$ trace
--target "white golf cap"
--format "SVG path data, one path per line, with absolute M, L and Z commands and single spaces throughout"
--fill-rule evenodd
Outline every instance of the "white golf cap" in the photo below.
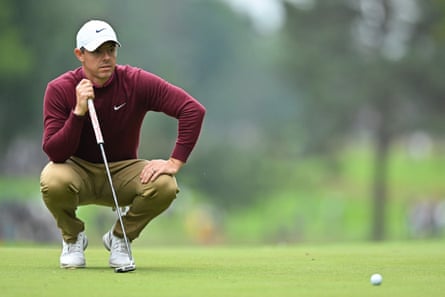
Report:
M 119 47 L 120 45 L 115 32 L 111 26 L 107 23 L 103 21 L 97 20 L 90 20 L 81 27 L 76 36 L 77 48 L 84 48 L 89 51 L 95 51 L 99 46 L 108 41 L 114 41 Z

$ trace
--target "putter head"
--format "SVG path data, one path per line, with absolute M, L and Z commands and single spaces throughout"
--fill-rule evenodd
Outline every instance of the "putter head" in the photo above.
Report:
M 118 273 L 124 273 L 133 271 L 136 269 L 136 265 L 133 263 L 135 262 L 131 262 L 130 264 L 118 267 L 115 268 L 115 272 Z

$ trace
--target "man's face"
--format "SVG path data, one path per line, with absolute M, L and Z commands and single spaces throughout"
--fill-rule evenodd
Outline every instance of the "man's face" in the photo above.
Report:
M 86 77 L 96 84 L 101 86 L 106 83 L 113 73 L 116 65 L 117 51 L 117 45 L 113 42 L 107 42 L 98 47 L 95 51 L 91 52 L 84 50 L 80 50 L 76 49 L 75 53 L 77 57 L 82 64 L 85 72 Z

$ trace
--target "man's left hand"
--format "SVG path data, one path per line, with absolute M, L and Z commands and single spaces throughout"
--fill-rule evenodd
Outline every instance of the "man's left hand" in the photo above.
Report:
M 140 179 L 143 184 L 154 181 L 158 177 L 163 174 L 173 175 L 172 176 L 176 175 L 184 164 L 182 161 L 172 158 L 167 160 L 157 159 L 148 161 L 147 165 L 145 166 L 140 175 Z

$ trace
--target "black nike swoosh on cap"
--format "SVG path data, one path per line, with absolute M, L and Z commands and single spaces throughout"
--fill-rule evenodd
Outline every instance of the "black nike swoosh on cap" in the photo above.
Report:
M 101 29 L 96 29 L 96 33 L 100 33 L 102 31 L 106 29 L 107 28 L 103 28 Z

